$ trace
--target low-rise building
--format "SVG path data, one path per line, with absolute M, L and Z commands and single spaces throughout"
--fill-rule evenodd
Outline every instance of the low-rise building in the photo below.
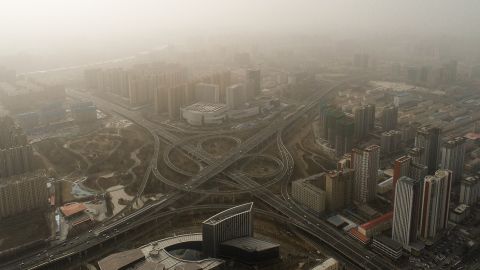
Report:
M 87 208 L 86 207 L 83 203 L 78 203 L 74 202 L 74 203 L 65 204 L 64 206 L 60 207 L 60 211 L 61 211 L 66 221 L 73 227 L 92 220 L 90 216 L 86 213 Z
M 318 265 L 311 269 L 312 270 L 338 270 L 342 269 L 342 268 L 338 261 L 333 258 L 329 258 L 319 265 Z
M 465 204 L 459 204 L 455 209 L 450 212 L 449 219 L 454 222 L 457 223 L 461 223 L 466 217 L 470 215 L 470 206 L 469 206 Z
M 377 185 L 377 193 L 382 194 L 384 194 L 388 192 L 393 190 L 393 177 L 391 177 L 386 180 L 381 182 Z
M 351 228 L 348 232 L 349 236 L 350 236 L 364 245 L 368 245 L 370 243 L 371 239 L 371 238 L 366 236 L 363 234 L 359 232 L 358 228 Z
M 359 232 L 367 237 L 371 237 L 377 235 L 386 230 L 391 228 L 392 224 L 393 214 L 393 212 L 389 212 L 377 218 L 370 221 L 359 226 L 358 229 Z
M 205 125 L 220 124 L 224 122 L 226 118 L 226 114 L 228 107 L 224 104 L 210 103 L 206 103 L 198 102 L 181 109 L 182 113 L 182 118 L 187 121 L 191 125 L 198 126 Z
M 385 255 L 395 260 L 399 259 L 402 255 L 402 245 L 399 243 L 393 240 L 392 239 L 382 235 L 378 235 L 373 237 L 372 247 L 374 251 Z

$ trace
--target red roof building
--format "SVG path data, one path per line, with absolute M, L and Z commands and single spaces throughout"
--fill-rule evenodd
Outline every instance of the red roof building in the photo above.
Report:
M 365 236 L 370 238 L 371 237 L 380 233 L 390 228 L 391 228 L 392 224 L 393 215 L 393 211 L 385 214 L 368 222 L 363 224 L 358 227 L 358 231 Z
M 67 204 L 63 205 L 65 206 L 60 207 L 60 209 L 63 215 L 67 218 L 76 214 L 84 212 L 87 208 L 86 207 L 83 203 L 71 203 Z

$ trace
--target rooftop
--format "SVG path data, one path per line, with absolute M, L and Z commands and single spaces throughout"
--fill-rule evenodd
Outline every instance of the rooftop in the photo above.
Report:
M 73 215 L 84 211 L 87 209 L 85 205 L 82 203 L 69 203 L 71 204 L 67 204 L 61 207 L 60 208 L 60 209 L 62 213 L 65 217 L 68 217 Z
M 359 226 L 366 230 L 370 229 L 382 223 L 392 220 L 393 216 L 393 211 L 391 211 L 379 217 L 361 225 Z
M 366 236 L 359 232 L 357 228 L 351 228 L 348 232 L 351 236 L 360 241 L 363 243 L 368 243 L 370 239 L 370 238 Z
M 469 206 L 465 204 L 461 204 L 457 206 L 454 210 L 455 213 L 461 214 L 466 211 L 469 207 Z
M 184 110 L 186 110 L 200 112 L 206 113 L 211 112 L 217 112 L 226 109 L 226 105 L 225 104 L 217 103 L 210 103 L 198 102 L 185 107 Z
M 198 266 L 203 270 L 214 269 L 225 262 L 222 259 L 208 258 L 187 259 L 179 257 L 166 250 L 179 245 L 184 247 L 189 246 L 201 245 L 202 240 L 203 238 L 201 233 L 179 235 L 156 241 L 141 247 L 143 254 L 145 254 L 146 260 L 162 267 L 167 270 L 173 270 L 178 269 L 175 267 L 189 267 Z M 137 270 L 142 268 L 135 267 L 133 269 Z M 192 268 L 184 268 L 188 270 Z
M 262 251 L 271 249 L 279 246 L 278 244 L 258 239 L 251 237 L 241 237 L 243 238 L 238 238 L 226 241 L 221 244 L 236 247 L 244 250 L 251 251 Z
M 203 222 L 205 224 L 210 224 L 212 225 L 217 224 L 222 221 L 230 217 L 244 213 L 249 212 L 251 212 L 253 207 L 253 202 L 252 202 L 244 204 L 240 205 L 239 205 L 223 211 L 211 217 Z
M 297 185 L 300 185 L 305 188 L 317 193 L 325 193 L 325 191 L 320 188 L 317 184 L 319 184 L 315 182 L 319 182 L 318 180 L 314 179 L 300 179 L 293 182 L 293 183 Z
M 381 235 L 377 235 L 379 236 L 374 236 L 374 241 L 377 241 L 382 243 L 388 247 L 394 250 L 400 250 L 402 249 L 402 245 L 399 243 L 395 241 L 388 237 Z
M 113 254 L 99 261 L 98 264 L 101 270 L 116 270 L 125 269 L 125 267 L 129 265 L 137 262 L 145 258 L 143 252 L 139 249 L 130 250 Z
M 322 264 L 318 265 L 311 269 L 312 270 L 318 270 L 331 269 L 331 267 L 338 264 L 338 261 L 332 258 L 328 258 L 330 259 L 325 260 Z

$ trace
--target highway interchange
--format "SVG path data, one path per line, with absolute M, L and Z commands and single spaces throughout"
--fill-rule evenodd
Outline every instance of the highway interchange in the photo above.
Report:
M 294 124 L 297 120 L 306 115 L 319 104 L 326 95 L 342 86 L 344 82 L 335 85 L 325 91 L 320 91 L 296 111 L 283 118 L 279 117 L 220 159 L 213 158 L 207 153 L 192 145 L 183 143 L 185 139 L 176 137 L 170 129 L 144 119 L 138 112 L 134 112 L 120 106 L 80 91 L 69 90 L 68 95 L 75 98 L 93 100 L 100 110 L 118 114 L 143 127 L 154 137 L 154 153 L 135 198 L 127 208 L 105 225 L 83 234 L 60 245 L 49 248 L 46 251 L 34 254 L 27 254 L 9 262 L 0 264 L 1 269 L 30 269 L 45 268 L 57 261 L 61 261 L 75 256 L 120 234 L 124 233 L 161 215 L 171 213 L 165 209 L 189 193 L 198 193 L 208 197 L 209 191 L 214 194 L 219 192 L 201 189 L 202 185 L 219 174 L 223 174 L 234 181 L 240 188 L 239 192 L 250 192 L 275 210 L 283 215 L 281 220 L 294 225 L 325 245 L 331 248 L 333 254 L 346 263 L 353 269 L 391 269 L 395 268 L 390 262 L 369 251 L 342 232 L 330 226 L 295 203 L 288 194 L 288 185 L 294 166 L 293 159 L 282 139 L 282 132 L 288 132 L 288 128 Z M 282 170 L 271 183 L 282 181 L 281 196 L 274 194 L 268 189 L 268 185 L 260 185 L 245 174 L 231 169 L 232 165 L 244 156 L 256 150 L 269 139 L 275 141 L 280 152 L 282 163 Z M 180 146 L 183 150 L 202 164 L 203 169 L 184 184 L 180 185 L 162 176 L 157 167 L 160 145 L 160 140 L 167 143 L 171 146 Z M 175 191 L 166 195 L 160 200 L 135 211 L 135 201 L 139 201 L 152 174 L 158 180 L 167 185 L 174 187 Z

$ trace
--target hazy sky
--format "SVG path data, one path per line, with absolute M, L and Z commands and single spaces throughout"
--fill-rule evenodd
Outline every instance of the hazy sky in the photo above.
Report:
M 188 32 L 200 34 L 204 31 L 211 33 L 244 31 L 249 32 L 301 32 L 337 33 L 342 35 L 370 33 L 410 33 L 421 34 L 425 33 L 480 36 L 480 0 L 474 0 L 128 0 L 0 0 L 0 52 L 4 53 L 25 48 L 54 46 L 62 39 L 72 41 L 84 39 L 92 41 L 110 36 L 155 35 L 161 36 L 166 30 Z

